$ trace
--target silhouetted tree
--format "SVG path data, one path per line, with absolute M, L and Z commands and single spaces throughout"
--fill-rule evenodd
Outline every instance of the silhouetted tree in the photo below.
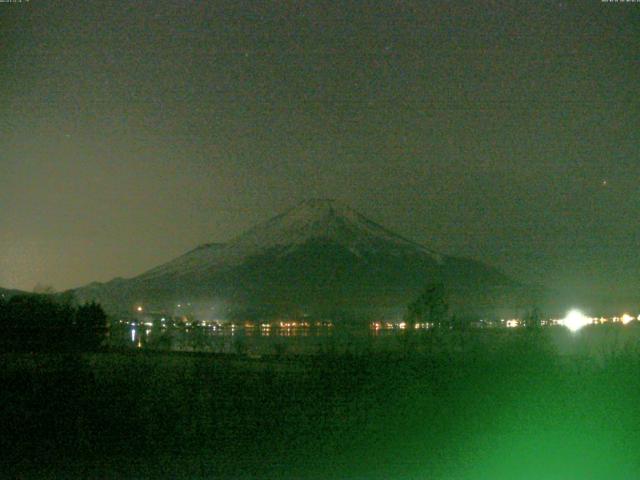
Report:
M 208 335 L 205 327 L 198 325 L 194 325 L 189 337 L 190 344 L 195 351 L 205 351 L 210 343 L 210 339 Z
M 3 303 L 0 309 L 0 342 L 4 349 L 18 351 L 48 351 L 93 350 L 99 347 L 107 334 L 106 315 L 99 305 L 91 304 L 76 308 L 70 301 L 60 302 L 53 295 L 29 294 L 15 296 Z
M 172 344 L 173 342 L 171 333 L 168 331 L 162 331 L 154 335 L 154 341 L 153 346 L 158 349 L 163 350 L 171 350 Z
M 79 342 L 78 346 L 83 349 L 92 350 L 96 350 L 102 347 L 108 333 L 107 321 L 107 317 L 103 309 L 99 304 L 94 302 L 77 307 L 75 314 L 75 328 Z
M 529 329 L 539 329 L 542 324 L 542 316 L 540 311 L 538 307 L 534 306 L 525 314 L 524 319 L 524 326 Z
M 405 320 L 409 329 L 412 330 L 416 323 L 428 323 L 436 327 L 442 327 L 448 324 L 448 316 L 449 308 L 447 300 L 445 288 L 442 283 L 433 283 L 426 286 L 425 290 L 412 302 L 408 305 Z

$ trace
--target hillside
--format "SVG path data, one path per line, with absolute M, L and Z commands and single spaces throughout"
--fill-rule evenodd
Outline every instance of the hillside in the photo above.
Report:
M 478 307 L 485 310 L 510 297 L 517 284 L 494 268 L 476 261 L 441 254 L 392 232 L 336 200 L 309 200 L 255 227 L 226 243 L 213 243 L 202 245 L 179 257 L 130 279 L 117 279 L 103 284 L 95 283 L 79 289 L 75 293 L 81 299 L 98 299 L 109 309 L 129 310 L 139 303 L 165 309 L 184 303 L 196 304 L 201 309 L 227 315 L 231 312 L 258 312 L 269 315 L 304 312 L 325 315 L 338 311 L 368 312 L 403 308 L 427 282 L 442 281 L 448 286 L 454 304 Z

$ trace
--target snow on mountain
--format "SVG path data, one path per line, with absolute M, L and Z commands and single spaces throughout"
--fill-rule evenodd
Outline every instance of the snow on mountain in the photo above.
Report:
M 408 250 L 429 255 L 436 259 L 438 255 L 424 247 L 393 233 L 365 217 L 356 211 L 338 201 L 329 199 L 316 199 L 306 201 L 266 222 L 255 227 L 231 242 L 233 249 L 248 254 L 267 250 L 274 247 L 300 245 L 312 239 L 325 239 L 347 247 L 356 254 L 379 249 L 383 246 L 392 247 L 397 251 Z
M 308 309 L 371 309 L 404 306 L 430 281 L 444 281 L 464 301 L 477 304 L 495 296 L 492 292 L 502 292 L 514 283 L 496 269 L 473 260 L 440 255 L 420 244 L 393 233 L 337 200 L 317 199 L 303 202 L 279 215 L 256 226 L 226 243 L 214 243 L 202 245 L 175 259 L 131 279 L 115 279 L 104 284 L 92 284 L 73 291 L 79 299 L 99 301 L 113 310 L 126 309 L 139 302 L 163 307 L 187 299 L 208 304 L 225 304 L 231 309 L 257 308 L 278 311 L 294 311 L 301 306 Z
M 278 249 L 282 255 L 311 240 L 323 240 L 345 247 L 356 256 L 380 253 L 392 255 L 412 255 L 427 256 L 437 263 L 443 262 L 443 257 L 421 245 L 404 238 L 375 223 L 341 202 L 330 199 L 316 199 L 305 201 L 277 216 L 252 228 L 226 244 L 205 244 L 172 261 L 148 271 L 137 278 L 142 281 L 166 275 L 180 276 L 230 267 L 238 265 L 248 258 Z
M 152 269 L 135 278 L 138 280 L 148 280 L 166 275 L 186 274 L 189 272 L 200 269 L 204 266 L 210 267 L 217 264 L 224 264 L 221 253 L 226 249 L 226 244 L 222 243 L 209 243 L 200 246 L 173 260 Z

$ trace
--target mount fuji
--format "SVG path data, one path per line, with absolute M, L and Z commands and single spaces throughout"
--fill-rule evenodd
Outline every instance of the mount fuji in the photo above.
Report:
M 339 311 L 366 312 L 404 307 L 428 282 L 439 281 L 447 285 L 456 303 L 462 305 L 472 301 L 476 307 L 485 309 L 518 285 L 496 269 L 473 260 L 444 255 L 392 232 L 336 200 L 317 199 L 306 201 L 263 223 L 259 224 L 227 243 L 210 243 L 202 245 L 177 258 L 130 279 L 115 279 L 106 283 L 94 283 L 78 289 L 74 292 L 80 300 L 98 300 L 110 311 L 130 311 L 134 304 L 143 303 L 158 309 L 167 309 L 181 302 L 196 305 L 211 305 L 226 315 L 276 315 L 309 312 L 320 315 L 334 314 Z

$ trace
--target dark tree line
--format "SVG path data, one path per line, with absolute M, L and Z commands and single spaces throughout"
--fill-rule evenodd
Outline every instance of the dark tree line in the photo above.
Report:
M 433 283 L 427 285 L 421 294 L 412 302 L 408 305 L 405 319 L 411 331 L 416 323 L 428 323 L 433 327 L 440 328 L 449 326 L 450 317 L 445 286 L 441 283 Z
M 14 296 L 7 300 L 0 299 L 0 349 L 7 351 L 93 351 L 99 349 L 105 341 L 108 331 L 106 314 L 98 303 L 77 305 L 69 298 L 38 294 Z

